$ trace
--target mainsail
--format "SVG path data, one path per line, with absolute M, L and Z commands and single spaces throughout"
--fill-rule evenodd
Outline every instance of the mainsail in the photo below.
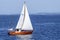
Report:
M 24 15 L 24 5 L 21 13 L 17 24 L 16 29 L 20 29 L 22 27 Z
M 33 30 L 33 29 L 30 18 L 28 12 L 26 4 L 24 3 L 22 11 L 17 24 L 16 29 L 25 30 Z

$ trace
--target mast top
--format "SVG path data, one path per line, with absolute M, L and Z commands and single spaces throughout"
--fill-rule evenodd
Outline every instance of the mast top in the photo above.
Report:
M 26 3 L 24 0 L 24 5 Z

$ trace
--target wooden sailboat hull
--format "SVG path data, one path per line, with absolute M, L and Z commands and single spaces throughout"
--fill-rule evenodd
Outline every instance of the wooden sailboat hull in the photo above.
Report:
M 18 32 L 14 31 L 11 31 L 7 33 L 10 35 L 25 35 L 32 34 L 33 31 L 20 31 L 22 32 L 16 31 Z

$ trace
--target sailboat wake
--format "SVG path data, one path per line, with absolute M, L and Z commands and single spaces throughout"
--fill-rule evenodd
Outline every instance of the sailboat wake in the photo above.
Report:
M 7 30 L 8 31 L 9 30 L 13 30 L 13 28 L 0 28 L 0 31 Z

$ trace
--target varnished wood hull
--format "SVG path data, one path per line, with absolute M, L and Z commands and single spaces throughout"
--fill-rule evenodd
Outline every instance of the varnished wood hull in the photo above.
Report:
M 33 31 L 23 31 L 19 32 L 13 31 L 8 32 L 9 35 L 25 35 L 32 34 Z

